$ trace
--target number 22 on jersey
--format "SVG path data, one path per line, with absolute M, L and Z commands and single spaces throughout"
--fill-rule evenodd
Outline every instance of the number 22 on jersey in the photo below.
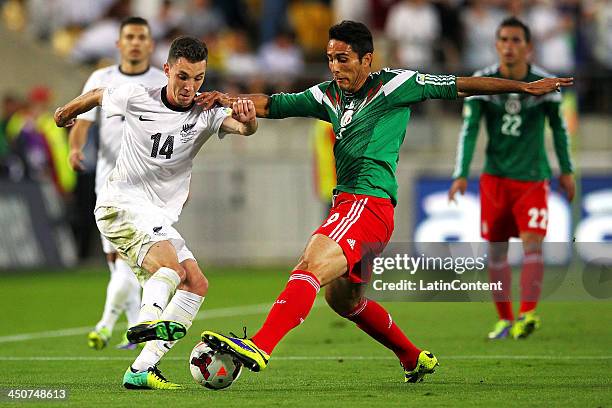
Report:
M 529 228 L 540 229 L 547 229 L 548 213 L 547 209 L 543 208 L 539 209 L 535 207 L 533 207 L 528 210 L 528 215 L 530 218 L 528 225 Z
M 520 131 L 520 127 L 522 123 L 522 119 L 520 115 L 512 114 L 504 114 L 502 118 L 503 122 L 502 124 L 501 133 L 508 136 L 518 137 L 521 135 Z

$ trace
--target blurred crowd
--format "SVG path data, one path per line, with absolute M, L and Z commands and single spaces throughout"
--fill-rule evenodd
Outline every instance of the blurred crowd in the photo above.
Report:
M 69 166 L 66 159 L 69 151 L 66 130 L 55 125 L 51 107 L 51 90 L 44 86 L 34 86 L 29 91 L 24 101 L 16 95 L 6 94 L 2 99 L 2 110 L 0 120 L 0 177 L 15 181 L 26 179 L 41 182 L 49 182 L 53 184 L 60 195 L 67 196 L 72 192 L 76 184 L 76 175 Z
M 466 74 L 496 62 L 494 39 L 496 27 L 505 16 L 517 15 L 533 29 L 535 47 L 534 62 L 557 75 L 586 72 L 593 78 L 609 77 L 612 70 L 612 0 L 238 0 L 1 0 L 4 24 L 15 30 L 27 31 L 35 38 L 50 42 L 56 52 L 79 63 L 100 66 L 115 62 L 117 57 L 115 42 L 120 22 L 127 15 L 139 15 L 149 20 L 157 46 L 153 62 L 158 66 L 164 64 L 170 42 L 180 34 L 194 35 L 205 40 L 210 49 L 209 85 L 252 92 L 264 90 L 296 89 L 326 77 L 326 60 L 323 52 L 327 38 L 327 29 L 333 22 L 348 19 L 365 22 L 375 32 L 376 66 L 406 67 L 431 72 L 457 72 Z
M 532 28 L 535 48 L 533 61 L 557 75 L 572 75 L 579 78 L 576 88 L 581 110 L 609 113 L 611 109 L 612 69 L 612 0 L 292 0 L 0 0 L 3 25 L 12 30 L 27 32 L 33 40 L 47 42 L 60 55 L 77 63 L 98 67 L 118 62 L 116 43 L 121 19 L 131 15 L 139 15 L 148 19 L 157 45 L 153 64 L 160 67 L 165 61 L 171 40 L 182 33 L 205 39 L 210 51 L 206 87 L 233 92 L 269 92 L 301 89 L 329 77 L 324 51 L 328 27 L 335 21 L 350 19 L 364 22 L 375 32 L 376 68 L 385 66 L 406 67 L 427 72 L 450 72 L 466 74 L 496 62 L 494 41 L 497 24 L 509 14 L 519 16 Z M 49 104 L 50 90 L 44 87 L 34 87 L 27 96 L 5 95 L 2 102 L 2 122 L 0 128 L 0 174 L 15 179 L 23 178 L 52 180 L 62 195 L 74 187 L 74 175 L 66 166 L 66 132 L 53 126 Z

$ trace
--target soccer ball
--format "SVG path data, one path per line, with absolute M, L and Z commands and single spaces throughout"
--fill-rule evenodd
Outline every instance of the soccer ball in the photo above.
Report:
M 189 359 L 190 369 L 192 376 L 197 383 L 209 389 L 218 390 L 229 387 L 240 375 L 242 368 L 242 364 L 236 360 L 230 354 L 213 350 L 205 342 L 199 342 L 193 349 Z

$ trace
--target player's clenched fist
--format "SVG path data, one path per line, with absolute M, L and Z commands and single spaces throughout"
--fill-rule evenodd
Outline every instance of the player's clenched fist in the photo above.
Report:
M 74 118 L 71 118 L 67 116 L 64 112 L 64 111 L 63 107 L 58 107 L 55 112 L 54 114 L 54 118 L 55 122 L 58 127 L 69 127 L 73 125 L 75 121 Z
M 252 101 L 248 99 L 237 99 L 232 105 L 232 117 L 236 120 L 242 123 L 247 123 L 252 121 L 256 119 L 256 112 L 255 107 Z

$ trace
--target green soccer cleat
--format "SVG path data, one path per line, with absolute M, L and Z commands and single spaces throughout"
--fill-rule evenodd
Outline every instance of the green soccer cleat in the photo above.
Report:
M 495 340 L 507 338 L 510 332 L 513 325 L 511 321 L 503 319 L 500 319 L 495 325 L 492 331 L 488 333 L 488 340 Z
M 270 358 L 268 354 L 255 345 L 250 339 L 242 339 L 235 337 L 229 337 L 210 331 L 204 331 L 201 335 L 202 341 L 208 344 L 214 350 L 227 352 L 233 355 L 246 367 L 252 371 L 257 372 L 265 369 Z
M 183 324 L 174 321 L 158 320 L 154 321 L 146 321 L 131 327 L 127 330 L 126 335 L 129 342 L 135 344 L 153 340 L 175 341 L 185 337 L 187 329 Z
M 87 337 L 87 342 L 89 347 L 96 350 L 102 350 L 107 346 L 109 341 L 111 337 L 111 333 L 109 329 L 105 327 L 101 327 L 103 328 L 99 330 L 94 330 L 89 333 Z
M 423 381 L 423 377 L 427 374 L 431 374 L 435 372 L 435 368 L 439 365 L 437 358 L 429 351 L 423 350 L 419 355 L 416 366 L 413 370 L 409 371 L 404 366 L 405 380 L 406 383 L 415 383 Z
M 510 335 L 515 339 L 522 339 L 526 338 L 532 334 L 535 330 L 540 328 L 541 324 L 541 318 L 535 314 L 535 311 L 531 311 L 529 312 L 521 313 L 519 317 L 510 330 Z
M 143 372 L 136 372 L 130 366 L 126 371 L 123 378 L 123 384 L 126 389 L 152 389 L 165 390 L 182 389 L 183 387 L 179 384 L 169 382 L 161 373 L 157 366 L 154 366 Z

